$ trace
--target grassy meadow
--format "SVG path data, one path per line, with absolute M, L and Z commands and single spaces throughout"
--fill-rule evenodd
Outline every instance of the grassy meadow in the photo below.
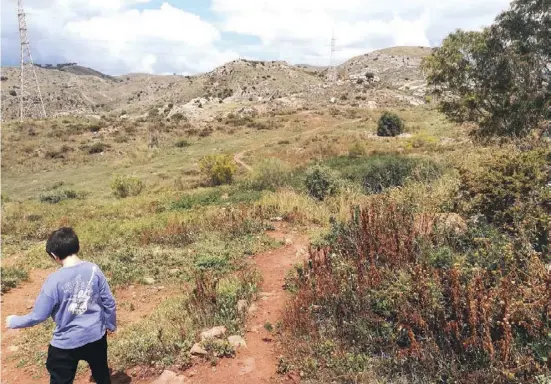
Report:
M 287 287 L 293 294 L 280 331 L 285 353 L 280 362 L 279 372 L 300 371 L 305 381 L 353 383 L 396 382 L 445 382 L 467 376 L 472 383 L 496 375 L 504 382 L 522 382 L 523 377 L 543 376 L 551 343 L 549 317 L 549 278 L 540 271 L 549 260 L 548 241 L 543 238 L 549 221 L 543 208 L 549 193 L 542 175 L 550 153 L 540 149 L 525 157 L 513 147 L 474 144 L 468 137 L 469 127 L 453 125 L 429 106 L 394 109 L 406 125 L 399 137 L 377 137 L 377 120 L 383 111 L 345 108 L 322 111 L 295 111 L 251 117 L 227 116 L 199 128 L 181 118 L 169 120 L 154 114 L 134 122 L 108 116 L 97 119 L 59 118 L 45 121 L 4 124 L 2 138 L 2 293 L 26 282 L 33 270 L 54 268 L 43 248 L 49 232 L 61 226 L 72 226 L 80 236 L 82 257 L 100 265 L 116 294 L 135 286 L 161 285 L 173 293 L 140 318 L 126 325 L 111 341 L 110 354 L 114 368 L 190 366 L 189 351 L 201 328 L 224 324 L 232 333 L 243 333 L 245 315 L 236 309 L 239 300 L 254 301 L 260 277 L 249 264 L 249 256 L 281 246 L 266 234 L 277 218 L 310 235 L 313 246 L 309 261 L 289 273 Z M 13 364 L 40 372 L 52 326 L 50 322 L 22 333 Z M 229 344 L 208 345 L 211 362 L 233 353 Z M 207 167 L 203 158 L 210 155 L 229 155 L 214 166 Z M 236 154 L 253 169 L 249 172 L 233 163 Z M 510 206 L 498 205 L 499 199 L 509 199 Z M 512 325 L 503 325 L 505 316 Z

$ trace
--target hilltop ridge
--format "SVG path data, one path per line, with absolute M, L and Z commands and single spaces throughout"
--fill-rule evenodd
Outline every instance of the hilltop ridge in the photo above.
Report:
M 303 64 L 295 65 L 282 61 L 257 61 L 241 59 L 229 62 L 208 72 L 192 76 L 133 74 L 110 76 L 90 68 L 71 63 L 58 66 L 41 66 L 36 68 L 46 108 L 50 116 L 67 115 L 97 115 L 109 113 L 127 114 L 137 116 L 142 115 L 152 108 L 167 105 L 195 107 L 209 109 L 209 105 L 216 106 L 235 103 L 268 104 L 270 108 L 315 106 L 337 103 L 369 108 L 377 106 L 415 105 L 424 103 L 425 82 L 420 70 L 421 59 L 430 53 L 431 49 L 424 47 L 392 47 L 353 57 L 335 68 L 339 78 L 334 82 L 329 80 L 328 67 L 319 67 Z M 17 67 L 2 67 L 2 121 L 17 119 L 19 79 Z M 190 117 L 209 120 L 210 114 L 195 110 Z

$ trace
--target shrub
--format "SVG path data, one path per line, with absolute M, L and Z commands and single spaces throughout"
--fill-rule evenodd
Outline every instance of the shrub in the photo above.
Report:
M 326 167 L 317 165 L 307 170 L 305 180 L 305 184 L 307 191 L 310 196 L 319 200 L 323 200 L 329 196 L 336 195 L 339 190 L 339 180 L 332 170 Z
M 179 148 L 184 148 L 192 145 L 191 144 L 188 140 L 183 139 L 179 139 L 175 144 L 176 147 Z
M 109 146 L 105 144 L 100 142 L 96 142 L 98 143 L 95 143 L 89 147 L 88 148 L 88 153 L 91 154 L 95 154 L 104 152 L 108 147 Z
M 179 113 L 175 113 L 171 116 L 171 120 L 178 121 L 186 121 L 188 120 L 186 116 L 181 113 L 177 112 Z
M 199 164 L 201 170 L 208 179 L 210 184 L 215 186 L 217 185 L 228 184 L 232 182 L 235 173 L 237 169 L 235 162 L 230 155 L 225 155 L 220 154 L 216 155 L 208 155 L 201 160 Z
M 367 151 L 362 142 L 356 141 L 355 143 L 350 146 L 348 155 L 352 158 L 364 157 L 367 153 Z
M 378 122 L 378 126 L 377 133 L 378 136 L 389 137 L 389 136 L 393 137 L 398 135 L 402 133 L 404 126 L 403 122 L 400 117 L 396 114 L 391 112 L 384 112 L 381 116 Z
M 509 152 L 500 154 L 485 163 L 479 171 L 462 170 L 460 193 L 457 202 L 457 208 L 463 212 L 471 215 L 482 214 L 488 222 L 495 225 L 516 236 L 525 236 L 540 251 L 547 249 L 549 242 L 549 233 L 550 219 L 547 211 L 551 203 L 551 192 L 548 186 L 549 180 L 549 162 L 551 158 L 551 152 L 540 150 L 535 150 L 513 154 Z
M 282 161 L 276 158 L 266 158 L 258 166 L 253 169 L 250 179 L 251 188 L 258 190 L 275 190 L 286 185 L 289 181 L 291 175 L 289 166 Z
M 140 194 L 144 187 L 144 183 L 139 179 L 135 177 L 130 177 L 118 176 L 113 179 L 111 184 L 111 188 L 114 195 L 119 198 L 125 198 L 131 196 L 136 196 Z
M 0 76 L 0 81 L 7 81 L 8 79 L 8 77 L 6 76 Z
M 5 293 L 14 288 L 22 281 L 28 280 L 28 273 L 24 270 L 18 268 L 12 267 L 6 267 L 2 266 L 0 269 L 1 281 L 0 279 L 1 285 L 1 292 Z
M 496 270 L 463 265 L 453 249 L 431 247 L 426 236 L 416 230 L 414 217 L 404 209 L 382 199 L 374 199 L 367 206 L 353 211 L 352 219 L 346 223 L 334 224 L 327 240 L 328 246 L 312 250 L 300 276 L 293 280 L 299 291 L 285 313 L 284 324 L 294 337 L 291 343 L 294 351 L 305 349 L 308 358 L 300 362 L 301 368 L 308 365 L 308 359 L 318 361 L 320 367 L 331 371 L 330 375 L 352 380 L 366 368 L 365 364 L 334 364 L 340 355 L 346 355 L 349 362 L 367 359 L 376 373 L 385 377 L 380 382 L 405 382 L 415 375 L 416 382 L 503 383 L 534 382 L 535 376 L 548 374 L 547 360 L 551 347 L 549 314 L 551 298 L 549 278 L 541 259 L 534 257 L 525 259 L 509 244 L 500 251 Z M 427 255 L 420 244 L 429 246 Z M 315 376 L 318 370 L 308 370 Z
M 341 157 L 329 159 L 325 164 L 333 169 L 338 170 L 342 177 L 346 179 L 361 185 L 366 193 L 380 193 L 389 188 L 404 186 L 408 180 L 421 181 L 425 182 L 434 180 L 442 175 L 443 171 L 442 167 L 432 161 L 397 155 L 379 155 L 359 158 Z
M 9 91 L 9 95 L 14 96 L 18 95 L 17 94 L 16 91 L 12 89 L 12 90 Z
M 78 198 L 78 194 L 73 190 L 68 189 L 64 190 L 60 189 L 57 189 L 43 193 L 39 197 L 39 201 L 45 203 L 55 204 L 65 200 Z

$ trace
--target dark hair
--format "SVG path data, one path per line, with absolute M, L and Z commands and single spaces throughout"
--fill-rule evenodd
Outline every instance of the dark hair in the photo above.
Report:
M 46 246 L 46 251 L 50 256 L 54 254 L 62 260 L 71 255 L 79 253 L 79 241 L 77 236 L 73 229 L 68 227 L 63 227 L 51 233 L 47 241 Z

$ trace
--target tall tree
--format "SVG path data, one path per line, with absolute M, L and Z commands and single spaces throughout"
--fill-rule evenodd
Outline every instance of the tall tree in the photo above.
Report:
M 473 132 L 480 138 L 498 137 L 523 137 L 535 130 L 545 129 L 550 117 L 551 83 L 551 0 L 515 0 L 509 9 L 497 17 L 494 24 L 480 32 L 467 32 L 459 30 L 449 35 L 443 42 L 441 47 L 436 48 L 430 56 L 425 59 L 423 66 L 430 86 L 441 96 L 440 109 L 452 120 L 458 122 L 475 122 L 479 128 Z

